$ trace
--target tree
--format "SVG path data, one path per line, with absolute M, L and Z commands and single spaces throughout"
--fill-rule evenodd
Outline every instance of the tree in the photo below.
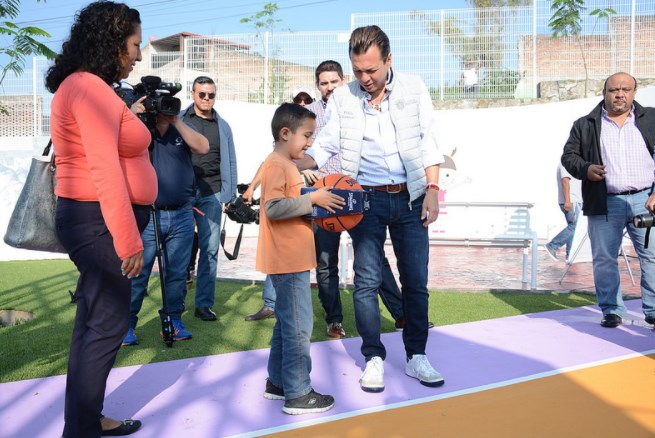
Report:
M 484 68 L 489 72 L 503 68 L 505 47 L 502 36 L 505 28 L 505 20 L 506 12 L 501 8 L 508 7 L 523 6 L 531 4 L 533 0 L 467 0 L 468 4 L 474 8 L 474 17 L 473 32 L 467 31 L 462 20 L 455 17 L 445 17 L 443 21 L 429 20 L 427 24 L 428 32 L 433 33 L 440 36 L 452 55 L 457 57 L 463 65 L 472 62 L 476 63 L 479 67 Z M 506 87 L 501 90 L 494 88 L 493 84 L 487 81 L 487 88 L 496 92 L 501 91 L 502 94 L 512 94 L 513 90 Z M 425 20 L 425 16 L 416 11 L 413 17 Z
M 257 98 L 261 95 L 261 101 L 266 103 L 277 104 L 284 102 L 284 90 L 286 82 L 288 81 L 287 68 L 283 61 L 278 59 L 279 49 L 277 48 L 271 51 L 270 74 L 268 71 L 268 65 L 264 65 L 264 79 L 257 94 Z M 265 4 L 262 10 L 255 14 L 249 17 L 241 18 L 240 22 L 244 24 L 251 24 L 255 29 L 257 36 L 261 37 L 261 33 L 265 32 L 264 38 L 267 38 L 275 31 L 276 25 L 282 21 L 276 17 L 279 7 L 277 2 Z M 268 51 L 268 45 L 264 43 L 264 50 Z M 263 93 L 267 89 L 268 93 Z
M 554 37 L 571 37 L 577 42 L 581 52 L 585 74 L 584 91 L 585 97 L 587 94 L 588 83 L 589 75 L 585 47 L 585 43 L 581 37 L 582 29 L 582 14 L 586 9 L 584 5 L 584 0 L 552 0 L 551 10 L 554 13 L 549 21 L 549 27 L 552 29 Z M 605 19 L 609 20 L 609 16 L 617 13 L 614 9 L 608 7 L 593 10 L 589 15 L 595 19 L 591 34 L 595 32 L 596 27 L 600 20 Z
M 18 16 L 20 4 L 20 0 L 0 0 L 0 31 L 0 35 L 4 35 L 8 36 L 11 42 L 8 47 L 0 46 L 0 57 L 7 58 L 7 63 L 1 67 L 0 74 L 0 83 L 1 85 L 9 71 L 19 77 L 23 72 L 26 58 L 34 55 L 45 56 L 49 59 L 55 58 L 55 53 L 44 44 L 37 40 L 41 37 L 49 38 L 50 34 L 40 28 L 31 26 L 22 27 L 9 20 L 13 20 Z M 0 114 L 8 114 L 8 110 L 4 105 L 0 104 Z
M 24 70 L 24 65 L 27 57 L 35 55 L 40 56 L 44 56 L 50 59 L 54 58 L 56 54 L 48 47 L 37 39 L 40 38 L 49 38 L 50 34 L 43 30 L 37 27 L 31 26 L 22 27 L 11 21 L 5 21 L 5 19 L 13 20 L 18 16 L 20 4 L 20 0 L 0 0 L 0 20 L 0 34 L 8 36 L 11 40 L 11 44 L 7 47 L 0 47 L 0 56 L 5 56 L 9 59 L 0 72 L 0 85 L 9 71 L 20 77 Z
M 505 29 L 505 11 L 499 8 L 524 6 L 532 4 L 532 0 L 467 0 L 467 3 L 474 8 L 475 20 L 475 31 L 474 35 L 470 36 L 466 54 L 469 58 L 473 56 L 481 63 L 481 67 L 492 68 L 501 68 L 503 63 L 503 53 L 506 48 L 501 36 Z M 450 31 L 455 31 L 451 27 Z
M 258 33 L 263 30 L 273 31 L 277 23 L 282 21 L 275 16 L 279 9 L 277 2 L 268 3 L 263 6 L 263 10 L 249 17 L 240 18 L 240 23 L 245 24 L 252 24 Z

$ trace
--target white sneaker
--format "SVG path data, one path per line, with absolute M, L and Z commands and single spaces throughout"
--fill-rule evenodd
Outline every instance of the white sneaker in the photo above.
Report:
M 439 372 L 434 369 L 429 362 L 426 355 L 414 354 L 411 359 L 407 362 L 405 372 L 409 376 L 418 379 L 422 385 L 430 387 L 437 387 L 443 385 L 445 381 Z
M 382 358 L 374 355 L 366 364 L 366 367 L 360 379 L 360 383 L 362 391 L 375 393 L 384 391 L 384 366 Z

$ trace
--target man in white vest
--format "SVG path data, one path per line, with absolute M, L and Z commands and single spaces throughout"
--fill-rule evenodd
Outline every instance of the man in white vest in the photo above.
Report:
M 427 283 L 429 250 L 428 225 L 436 220 L 439 212 L 438 193 L 439 164 L 445 161 L 434 140 L 434 111 L 428 90 L 420 78 L 393 72 L 389 38 L 377 25 L 355 29 L 350 38 L 349 53 L 356 80 L 335 90 L 326 107 L 326 123 L 310 151 L 320 169 L 331 156 L 341 152 L 342 172 L 356 179 L 369 193 L 370 207 L 359 224 L 350 231 L 354 249 L 355 290 L 354 301 L 356 324 L 363 341 L 361 349 L 367 364 L 360 380 L 361 388 L 368 392 L 384 391 L 384 364 L 386 351 L 380 337 L 381 328 L 378 293 L 382 280 L 382 260 L 387 229 L 391 238 L 400 275 L 406 322 L 403 335 L 407 359 L 405 373 L 429 387 L 441 386 L 445 381 L 427 359 L 425 350 L 428 336 L 428 296 Z

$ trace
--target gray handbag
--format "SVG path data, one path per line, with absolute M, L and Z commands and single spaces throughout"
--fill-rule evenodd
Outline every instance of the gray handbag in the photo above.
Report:
M 4 239 L 5 243 L 13 247 L 23 249 L 41 251 L 67 253 L 57 238 L 55 223 L 56 197 L 54 190 L 56 184 L 54 152 L 50 153 L 52 145 L 51 139 L 41 155 L 33 158 L 25 183 L 12 213 Z

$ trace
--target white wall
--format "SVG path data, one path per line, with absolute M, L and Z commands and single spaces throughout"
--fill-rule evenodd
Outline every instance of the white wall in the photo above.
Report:
M 532 225 L 541 239 L 551 238 L 566 224 L 557 204 L 556 167 L 573 121 L 591 111 L 601 98 L 590 98 L 573 101 L 518 107 L 485 109 L 436 111 L 436 115 L 439 125 L 438 140 L 443 152 L 449 155 L 456 149 L 453 158 L 458 169 L 453 179 L 441 185 L 446 189 L 445 201 L 498 201 L 531 202 L 536 205 L 532 210 Z M 254 175 L 259 165 L 271 150 L 272 138 L 270 123 L 275 106 L 237 102 L 217 102 L 217 110 L 232 127 L 237 154 L 239 182 L 247 183 Z M 28 139 L 0 138 L 0 234 L 4 235 L 4 231 L 29 166 L 30 142 L 33 151 L 42 148 L 47 139 Z M 15 250 L 0 242 L 0 260 L 39 258 L 51 258 L 52 254 Z M 655 106 L 655 88 L 638 90 L 637 99 L 644 106 Z M 245 235 L 255 235 L 258 227 L 251 225 L 245 227 Z M 234 235 L 239 228 L 228 220 L 228 233 Z
M 531 202 L 535 204 L 531 212 L 532 226 L 542 239 L 551 238 L 566 225 L 557 203 L 556 169 L 573 122 L 591 111 L 601 98 L 590 98 L 580 100 L 519 107 L 467 110 L 438 111 L 437 116 L 442 128 L 439 132 L 439 143 L 446 153 L 457 147 L 453 158 L 458 168 L 455 180 L 447 190 L 446 201 L 502 201 Z M 644 106 L 655 106 L 655 87 L 638 91 L 637 100 Z

